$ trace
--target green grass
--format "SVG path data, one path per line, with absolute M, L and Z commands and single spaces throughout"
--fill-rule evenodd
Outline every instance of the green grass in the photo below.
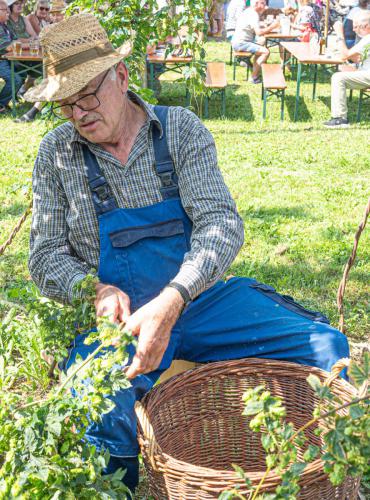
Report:
M 227 115 L 225 119 L 219 116 L 219 101 L 212 101 L 210 108 L 210 119 L 204 121 L 215 137 L 220 166 L 245 223 L 245 243 L 230 272 L 238 275 L 251 276 L 273 285 L 282 292 L 290 294 L 311 308 L 322 310 L 337 325 L 336 293 L 345 263 L 351 251 L 355 231 L 362 217 L 369 193 L 369 147 L 370 107 L 364 105 L 363 122 L 345 130 L 328 130 L 321 125 L 330 115 L 330 80 L 328 74 L 320 73 L 316 102 L 311 100 L 312 87 L 308 82 L 302 85 L 300 119 L 297 123 L 292 122 L 295 93 L 295 79 L 288 80 L 286 118 L 284 122 L 279 121 L 280 103 L 268 102 L 268 117 L 264 123 L 261 119 L 261 87 L 245 82 L 245 68 L 237 67 L 237 81 L 233 85 L 231 67 L 227 66 L 229 86 L 227 90 Z M 7 235 L 27 206 L 23 187 L 28 185 L 39 142 L 46 129 L 44 122 L 38 120 L 33 124 L 16 124 L 8 117 L 1 117 L 0 122 L 0 173 L 2 181 L 0 188 L 0 244 L 4 242 Z M 369 306 L 368 302 L 370 263 L 369 255 L 370 237 L 368 228 L 361 237 L 356 264 L 351 273 L 345 297 L 345 314 L 348 335 L 354 344 L 365 343 L 369 329 Z M 27 263 L 29 221 L 0 261 L 0 284 L 5 288 L 28 279 Z M 180 84 L 163 81 L 160 104 L 184 105 L 184 87 Z M 230 47 L 225 43 L 210 42 L 207 46 L 207 59 L 228 61 Z M 350 107 L 349 118 L 353 123 L 357 106 L 358 91 Z M 278 60 L 276 53 L 271 60 Z

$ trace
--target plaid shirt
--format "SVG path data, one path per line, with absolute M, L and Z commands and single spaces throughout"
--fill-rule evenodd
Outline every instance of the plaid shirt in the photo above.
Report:
M 6 48 L 12 43 L 15 38 L 15 36 L 13 33 L 5 23 L 0 23 L 0 55 L 2 55 L 6 54 Z
M 73 287 L 93 268 L 97 269 L 99 260 L 99 237 L 98 222 L 83 166 L 82 144 L 88 144 L 90 149 L 94 153 L 120 207 L 127 208 L 147 206 L 161 201 L 160 182 L 153 167 L 154 155 L 150 126 L 152 121 L 161 128 L 152 106 L 144 102 L 134 92 L 129 92 L 130 99 L 144 108 L 147 114 L 147 120 L 139 132 L 125 165 L 97 144 L 90 143 L 78 133 L 71 123 L 67 122 L 49 133 L 42 140 L 36 161 L 33 176 L 34 207 L 31 234 L 29 268 L 32 277 L 44 295 L 65 302 L 73 298 Z M 213 137 L 198 118 L 189 110 L 178 107 L 171 107 L 168 114 L 167 129 L 168 146 L 175 165 L 182 204 L 193 224 L 191 249 L 185 256 L 182 266 L 173 281 L 184 286 L 192 299 L 208 288 L 224 273 L 235 257 L 243 241 L 243 224 L 217 165 L 217 156 Z

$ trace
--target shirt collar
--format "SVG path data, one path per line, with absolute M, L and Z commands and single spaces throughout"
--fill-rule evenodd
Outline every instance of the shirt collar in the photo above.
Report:
M 147 116 L 147 120 L 150 126 L 153 122 L 153 125 L 158 127 L 160 134 L 162 138 L 163 132 L 161 124 L 154 111 L 154 106 L 146 102 L 137 94 L 132 91 L 128 90 L 127 93 L 129 99 L 133 102 L 137 104 L 146 112 Z M 74 126 L 72 127 L 71 138 L 71 143 L 73 144 L 78 142 L 84 144 L 89 144 L 89 141 L 85 138 L 81 136 Z

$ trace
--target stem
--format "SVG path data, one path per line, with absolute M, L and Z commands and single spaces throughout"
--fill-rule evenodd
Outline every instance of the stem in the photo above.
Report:
M 58 389 L 55 394 L 48 398 L 40 400 L 34 401 L 19 407 L 18 410 L 22 410 L 28 408 L 44 403 L 48 403 L 56 399 L 69 383 L 83 367 L 87 365 L 106 345 L 102 344 L 90 354 L 66 379 L 63 383 Z
M 263 484 L 267 476 L 271 470 L 271 467 L 268 467 L 265 472 L 252 496 L 251 500 L 255 500 L 257 497 L 257 495 Z
M 70 374 L 59 388 L 56 393 L 55 392 L 54 398 L 58 397 L 59 395 L 68 384 L 85 365 L 88 364 L 105 346 L 102 342 L 102 344 L 98 346 L 98 348 L 93 351 L 74 371 Z
M 360 398 L 356 398 L 353 400 L 321 414 L 319 416 L 312 419 L 305 424 L 294 433 L 288 441 L 288 443 L 292 442 L 298 435 L 298 434 L 314 424 L 318 421 L 323 419 L 332 414 L 340 410 L 365 400 L 366 399 L 370 399 L 368 395 Z M 281 448 L 276 451 L 278 452 L 281 451 Z

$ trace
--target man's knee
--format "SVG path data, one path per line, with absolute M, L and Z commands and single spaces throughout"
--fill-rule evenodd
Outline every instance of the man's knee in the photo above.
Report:
M 347 74 L 344 72 L 337 72 L 332 75 L 331 82 L 332 86 L 338 86 L 342 85 L 345 87 L 346 87 L 348 78 L 348 74 Z
M 317 364 L 315 365 L 327 371 L 330 371 L 332 367 L 339 359 L 349 357 L 349 346 L 347 338 L 344 334 L 334 328 L 327 325 L 327 328 L 316 335 L 311 340 L 315 353 Z

